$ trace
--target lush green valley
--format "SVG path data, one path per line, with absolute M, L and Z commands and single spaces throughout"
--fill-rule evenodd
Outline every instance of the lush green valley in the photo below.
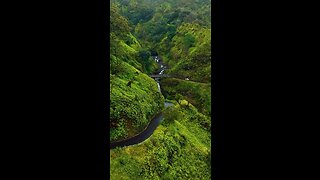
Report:
M 134 135 L 143 129 L 149 122 L 153 115 L 161 111 L 163 108 L 164 97 L 158 92 L 156 82 L 145 74 L 148 70 L 152 69 L 152 63 L 148 64 L 143 62 L 144 60 L 149 61 L 150 55 L 146 53 L 148 57 L 141 57 L 141 55 L 144 51 L 138 41 L 130 32 L 127 20 L 119 14 L 119 9 L 115 6 L 111 6 L 110 42 L 110 60 L 110 111 L 110 140 L 112 141 L 122 139 Z M 127 86 L 129 82 L 131 86 Z
M 166 118 L 149 139 L 140 144 L 131 146 L 124 148 L 119 148 L 112 150 L 110 156 L 111 160 L 110 164 L 111 170 L 111 179 L 197 179 L 210 179 L 211 175 L 211 137 L 209 127 L 204 124 L 210 122 L 210 119 L 206 116 L 198 112 L 192 105 L 187 108 L 178 105 L 166 110 Z
M 157 114 L 163 113 L 163 120 L 150 137 L 141 143 L 130 146 L 114 148 L 110 150 L 110 167 L 111 179 L 211 179 L 211 173 L 211 30 L 211 0 L 112 0 L 110 12 L 110 120 L 110 141 L 113 142 L 128 139 L 142 132 Z M 148 75 L 153 74 L 158 74 L 160 68 L 158 63 L 154 60 L 154 56 L 160 56 L 161 60 L 168 68 L 164 73 L 173 77 L 160 78 L 161 91 L 158 90 L 157 82 Z M 164 101 L 174 103 L 165 109 Z

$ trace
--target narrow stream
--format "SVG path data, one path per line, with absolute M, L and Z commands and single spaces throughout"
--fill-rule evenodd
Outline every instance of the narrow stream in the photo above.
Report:
M 164 72 L 167 68 L 168 67 L 164 65 L 163 62 L 159 56 L 153 56 L 154 59 L 156 63 L 158 63 L 159 66 L 160 64 L 160 69 L 158 73 L 160 75 L 164 74 Z M 161 78 L 155 78 L 155 80 L 157 83 L 158 89 L 161 94 L 160 79 Z M 165 108 L 173 105 L 173 104 L 169 102 L 165 102 L 164 104 Z
M 140 143 L 147 139 L 152 135 L 154 131 L 161 122 L 163 120 L 163 116 L 161 112 L 154 117 L 144 131 L 133 137 L 128 138 L 123 140 L 112 142 L 110 142 L 110 149 L 116 148 L 117 147 L 121 147 L 128 146 Z M 157 56 L 154 56 L 155 61 L 160 65 L 160 69 L 158 73 L 159 74 L 163 74 L 164 72 L 167 68 L 163 63 L 161 59 Z M 160 80 L 160 78 L 155 78 L 155 80 L 157 83 L 159 92 L 161 93 Z M 171 106 L 173 106 L 173 103 L 168 102 L 164 102 L 164 104 L 165 108 Z
M 156 63 L 158 63 L 159 66 L 160 64 L 160 69 L 158 73 L 159 75 L 164 74 L 164 72 L 167 68 L 163 63 L 160 57 L 158 56 L 153 56 L 154 59 Z M 158 89 L 161 94 L 160 82 L 160 78 L 155 78 L 155 80 L 157 83 Z M 166 102 L 165 105 L 166 107 Z

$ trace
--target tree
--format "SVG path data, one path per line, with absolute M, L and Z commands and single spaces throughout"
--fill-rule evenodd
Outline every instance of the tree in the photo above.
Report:
M 194 46 L 195 40 L 194 36 L 192 34 L 188 33 L 187 33 L 184 38 L 183 41 L 184 47 L 187 49 L 193 46 Z
M 170 107 L 164 111 L 163 114 L 166 121 L 167 122 L 171 122 L 175 120 L 179 120 L 182 114 L 181 113 L 178 108 Z
M 177 93 L 174 98 L 175 100 L 175 102 L 176 100 L 178 104 L 181 105 L 180 102 L 182 99 L 183 101 L 183 96 L 179 93 Z
M 113 56 L 112 55 L 111 60 L 110 66 L 111 74 L 117 74 L 123 71 L 124 69 L 122 61 L 118 59 Z
M 116 34 L 117 36 L 122 37 L 126 37 L 127 35 L 130 31 L 130 29 L 128 21 L 125 17 L 121 16 L 119 12 L 119 8 L 114 4 L 112 4 L 110 10 L 110 32 L 112 32 Z
M 175 36 L 176 32 L 176 27 L 172 25 L 171 25 L 167 27 L 169 28 L 168 29 L 167 32 L 168 30 L 167 35 L 169 40 L 170 40 Z
M 149 71 L 150 73 L 152 62 L 151 60 L 150 62 L 150 57 L 151 53 L 150 52 L 145 50 L 140 50 L 138 54 L 139 54 L 139 59 L 141 64 L 143 65 L 144 71 L 148 73 Z

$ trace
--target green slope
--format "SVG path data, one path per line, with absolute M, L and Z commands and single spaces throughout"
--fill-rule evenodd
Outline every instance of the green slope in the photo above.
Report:
M 140 71 L 148 69 L 152 69 L 152 63 L 148 63 L 150 57 L 141 58 L 140 54 L 144 51 L 138 41 L 129 31 L 129 26 L 126 18 L 120 15 L 118 7 L 112 6 L 111 17 L 112 15 L 111 26 L 112 31 L 110 35 L 111 42 L 110 53 L 111 60 L 110 65 L 111 72 L 110 73 L 110 141 L 118 140 L 132 136 L 138 133 L 147 126 L 152 117 L 163 109 L 164 98 L 158 90 L 156 82 L 147 75 Z M 149 62 L 154 62 L 151 58 Z M 146 63 L 147 64 L 151 67 L 146 67 Z
M 176 105 L 166 116 L 164 124 L 159 126 L 151 137 L 143 143 L 125 148 L 118 148 L 110 151 L 110 174 L 111 179 L 117 180 L 126 179 L 207 179 L 211 179 L 211 157 L 211 147 L 210 132 L 200 125 L 210 121 L 207 117 L 200 113 L 192 106 L 186 109 Z M 176 112 L 178 115 L 172 118 Z
M 111 15 L 110 51 L 111 63 L 110 61 L 111 108 L 110 135 L 112 140 L 117 140 L 132 136 L 142 130 L 148 123 L 153 115 L 163 110 L 164 97 L 158 92 L 156 82 L 147 76 L 157 69 L 155 62 L 150 56 L 152 51 L 156 51 L 170 68 L 166 73 L 178 78 L 167 78 L 161 80 L 162 93 L 167 100 L 175 100 L 180 103 L 164 111 L 164 120 L 158 127 L 149 139 L 137 145 L 110 150 L 110 178 L 115 180 L 128 179 L 211 179 L 211 62 L 211 11 L 210 0 L 112 0 Z M 131 87 L 127 86 L 130 80 Z M 184 80 L 187 77 L 189 81 Z

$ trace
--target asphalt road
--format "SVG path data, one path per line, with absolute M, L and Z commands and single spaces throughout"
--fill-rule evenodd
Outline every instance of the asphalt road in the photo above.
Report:
M 141 132 L 141 133 L 133 137 L 131 137 L 127 139 L 115 142 L 111 142 L 110 145 L 110 149 L 112 149 L 117 147 L 121 147 L 128 146 L 140 143 L 147 139 L 152 135 L 154 131 L 160 123 L 163 118 L 162 112 L 153 119 L 151 121 L 145 130 Z
M 128 146 L 140 143 L 149 138 L 153 133 L 160 123 L 162 121 L 163 117 L 162 113 L 160 113 L 154 117 L 146 128 L 139 134 L 135 136 L 122 140 L 110 143 L 110 149 L 113 149 L 117 147 L 121 147 Z M 162 74 L 166 67 L 162 65 L 161 59 L 158 56 L 156 59 L 156 62 L 163 66 L 161 66 L 161 73 L 162 71 Z M 164 105 L 166 107 L 171 106 L 174 104 L 167 102 L 166 101 Z M 159 85 L 159 82 L 158 83 Z

